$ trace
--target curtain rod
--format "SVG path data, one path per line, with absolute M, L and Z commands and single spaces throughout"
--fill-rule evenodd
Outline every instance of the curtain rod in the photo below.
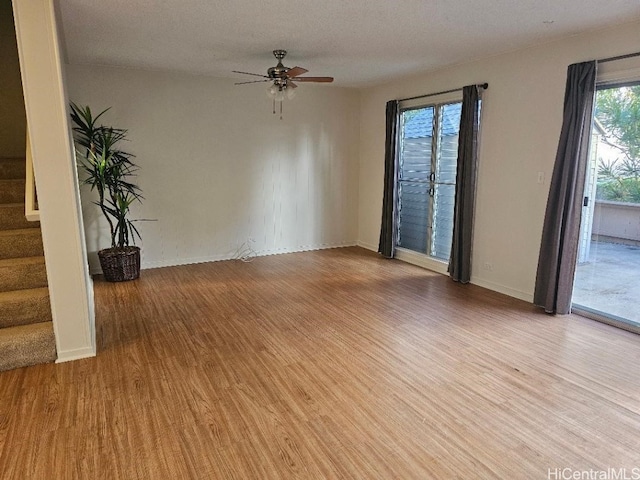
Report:
M 399 99 L 398 102 L 407 101 L 417 99 L 430 97 L 460 91 L 462 91 L 462 88 L 458 88 L 454 89 L 423 95 L 417 96 Z M 480 84 L 476 84 L 476 86 L 486 90 L 488 87 L 488 83 L 484 82 L 486 83 Z
M 612 61 L 620 60 L 635 57 L 640 56 L 640 52 L 634 52 L 636 53 L 631 53 L 629 54 L 611 57 L 606 58 L 597 60 L 596 62 L 599 63 L 604 63 Z

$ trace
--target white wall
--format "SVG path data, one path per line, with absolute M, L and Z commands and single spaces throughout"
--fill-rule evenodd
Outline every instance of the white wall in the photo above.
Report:
M 253 247 L 259 254 L 265 254 L 355 244 L 357 237 L 359 98 L 355 90 L 301 84 L 293 101 L 284 101 L 284 120 L 272 114 L 272 105 L 265 92 L 265 84 L 233 86 L 234 80 L 137 70 L 67 65 L 69 98 L 79 104 L 88 104 L 96 112 L 111 106 L 112 110 L 105 115 L 106 124 L 128 129 L 130 141 L 125 148 L 135 154 L 141 168 L 138 179 L 145 196 L 143 205 L 135 208 L 132 217 L 158 220 L 138 223 L 143 237 L 143 268 L 230 258 L 249 237 L 255 240 Z M 106 224 L 99 222 L 91 193 L 82 191 L 86 235 L 90 253 L 109 246 Z M 93 270 L 97 270 L 96 256 L 92 254 Z
M 567 66 L 572 63 L 638 51 L 640 47 L 640 23 L 636 22 L 569 38 L 528 49 L 485 59 L 363 90 L 361 110 L 359 200 L 359 244 L 372 249 L 377 249 L 380 223 L 384 166 L 385 118 L 385 102 L 389 100 L 440 91 L 475 83 L 489 82 L 489 88 L 484 95 L 474 242 L 472 282 L 531 302 L 533 294 L 542 224 L 560 128 Z M 537 184 L 538 172 L 544 172 L 544 183 Z M 491 264 L 492 270 L 483 268 L 486 263 Z
M 95 330 L 92 282 L 88 270 L 76 171 L 67 119 L 68 115 L 54 4 L 54 0 L 32 0 L 28 2 L 18 1 L 13 2 L 25 105 L 38 195 L 45 259 L 59 362 L 95 355 Z

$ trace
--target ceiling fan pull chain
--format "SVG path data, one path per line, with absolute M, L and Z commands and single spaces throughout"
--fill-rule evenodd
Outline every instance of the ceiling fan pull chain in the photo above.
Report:
M 283 109 L 282 105 L 284 102 L 283 101 L 279 102 L 280 104 L 280 119 L 281 121 L 283 117 L 282 116 L 282 107 Z
M 274 116 L 276 114 L 275 99 L 273 99 L 273 112 Z

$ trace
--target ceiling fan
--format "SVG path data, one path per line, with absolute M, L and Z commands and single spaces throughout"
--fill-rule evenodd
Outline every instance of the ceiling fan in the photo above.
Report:
M 296 82 L 313 82 L 328 83 L 333 82 L 333 77 L 320 77 L 300 76 L 308 72 L 307 69 L 297 66 L 290 68 L 283 65 L 282 61 L 287 54 L 286 50 L 279 49 L 272 52 L 278 62 L 276 66 L 268 69 L 266 75 L 252 73 L 239 71 L 232 71 L 235 73 L 260 77 L 263 79 L 241 82 L 236 82 L 235 85 L 239 85 L 266 82 L 271 82 L 266 92 L 273 101 L 273 112 L 275 115 L 275 103 L 280 102 L 280 117 L 282 120 L 282 102 L 285 97 L 291 99 L 295 94 Z

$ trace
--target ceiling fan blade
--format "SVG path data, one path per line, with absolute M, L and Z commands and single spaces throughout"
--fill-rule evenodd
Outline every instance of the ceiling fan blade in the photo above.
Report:
M 296 88 L 297 88 L 297 85 L 290 80 L 287 83 L 287 87 Z
M 297 76 L 308 72 L 308 70 L 301 67 L 296 66 L 288 70 L 287 75 L 290 79 Z
M 264 75 L 251 73 L 247 72 L 237 71 L 232 71 L 233 73 L 237 73 L 242 74 L 256 76 L 266 78 L 270 78 Z
M 333 77 L 296 77 L 295 80 L 297 82 L 316 82 L 329 83 L 334 81 Z
M 234 83 L 234 85 L 238 85 L 256 83 L 261 83 L 270 81 L 272 79 L 266 79 L 264 80 L 259 80 L 242 82 L 238 82 Z

